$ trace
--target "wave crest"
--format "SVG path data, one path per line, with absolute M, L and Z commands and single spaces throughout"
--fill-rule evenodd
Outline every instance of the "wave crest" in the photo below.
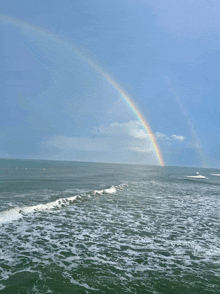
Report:
M 7 210 L 0 212 L 0 224 L 17 220 L 23 217 L 24 215 L 29 214 L 36 212 L 51 211 L 49 210 L 58 209 L 67 206 L 71 204 L 77 200 L 82 199 L 82 197 L 94 195 L 108 194 L 112 194 L 116 192 L 116 187 L 112 186 L 112 187 L 101 190 L 95 190 L 86 194 L 79 195 L 57 199 L 57 200 L 44 204 L 40 204 L 32 206 L 20 207 L 11 208 Z M 122 185 L 117 186 L 120 188 Z

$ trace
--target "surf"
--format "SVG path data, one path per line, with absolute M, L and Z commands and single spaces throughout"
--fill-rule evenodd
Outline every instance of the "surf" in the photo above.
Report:
M 78 200 L 85 200 L 93 196 L 97 195 L 108 194 L 112 194 L 116 193 L 117 189 L 122 187 L 125 185 L 120 185 L 116 187 L 112 186 L 101 190 L 94 190 L 87 193 L 82 194 L 69 197 L 66 197 L 60 198 L 54 201 L 49 202 L 45 204 L 40 204 L 31 206 L 17 207 L 11 208 L 0 212 L 0 224 L 3 224 L 9 222 L 18 220 L 24 216 L 27 215 L 32 214 L 36 212 L 43 212 L 50 211 L 56 209 L 60 209 L 64 207 L 68 206 L 72 204 Z

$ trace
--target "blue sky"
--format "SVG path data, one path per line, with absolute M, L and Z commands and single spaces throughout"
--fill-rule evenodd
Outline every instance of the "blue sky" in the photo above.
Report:
M 1 15 L 7 15 L 12 21 L 6 22 L 4 17 L 0 16 L 0 90 L 1 98 L 0 117 L 1 131 L 0 158 L 28 158 L 158 164 L 152 144 L 134 114 L 114 87 L 93 67 L 89 65 L 88 58 L 98 64 L 105 70 L 127 91 L 141 111 L 154 132 L 166 165 L 187 166 L 220 167 L 219 75 L 220 49 L 219 35 L 220 29 L 219 17 L 220 5 L 218 1 L 163 0 L 128 0 L 124 1 L 90 0 L 73 1 L 41 0 L 2 0 L 0 4 Z M 46 30 L 52 34 L 45 34 L 41 31 L 22 26 L 24 22 Z

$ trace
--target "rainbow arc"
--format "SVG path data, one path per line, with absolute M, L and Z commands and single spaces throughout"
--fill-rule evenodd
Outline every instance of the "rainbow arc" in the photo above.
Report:
M 151 129 L 145 118 L 133 100 L 111 76 L 105 71 L 101 67 L 85 54 L 80 51 L 77 47 L 74 48 L 62 39 L 59 37 L 43 29 L 30 24 L 25 22 L 20 21 L 11 17 L 4 15 L 0 15 L 0 20 L 5 24 L 10 24 L 16 26 L 22 30 L 30 30 L 36 32 L 34 33 L 39 33 L 47 37 L 52 38 L 56 42 L 63 46 L 68 50 L 76 54 L 85 61 L 105 78 L 118 92 L 122 97 L 127 104 L 131 109 L 137 118 L 141 123 L 143 127 L 147 133 L 152 144 L 156 155 L 161 166 L 165 165 L 160 149 L 157 143 L 156 138 Z

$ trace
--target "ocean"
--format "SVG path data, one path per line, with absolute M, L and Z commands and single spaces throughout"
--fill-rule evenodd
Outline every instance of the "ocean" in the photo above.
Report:
M 220 293 L 220 170 L 208 169 L 95 163 L 0 159 L 0 293 L 20 294 L 31 293 L 65 293 L 165 293 L 169 294 L 186 293 Z

